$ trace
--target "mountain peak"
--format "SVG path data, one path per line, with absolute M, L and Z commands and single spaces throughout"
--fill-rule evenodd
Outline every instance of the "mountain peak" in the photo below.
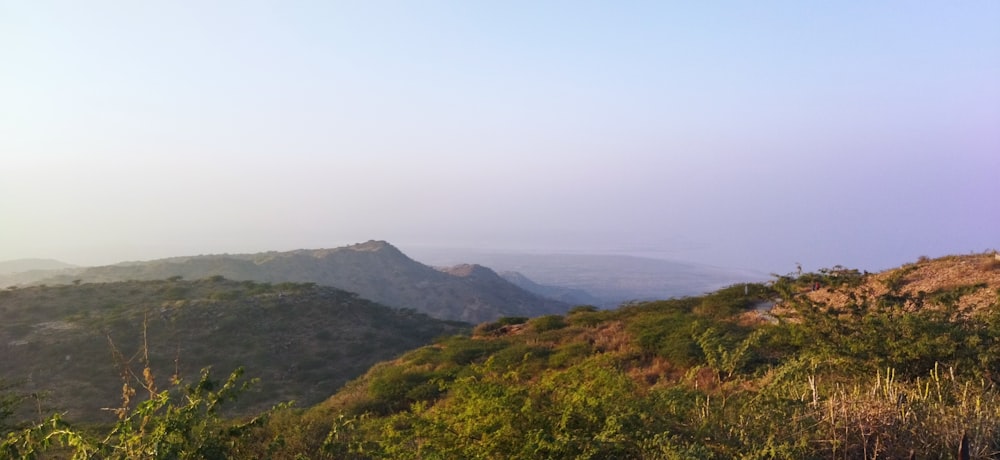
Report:
M 473 277 L 500 277 L 492 269 L 476 264 L 460 264 L 450 267 L 443 268 L 440 270 L 454 276 L 466 278 Z
M 342 249 L 357 251 L 372 252 L 386 250 L 400 251 L 399 250 L 384 240 L 370 240 L 366 242 L 347 246 Z
M 369 241 L 341 247 L 322 249 L 304 250 L 294 251 L 291 253 L 304 253 L 320 259 L 337 254 L 343 255 L 347 253 L 353 253 L 357 254 L 364 253 L 383 254 L 398 257 L 406 257 L 404 253 L 394 246 L 387 242 L 382 240 L 369 240 Z

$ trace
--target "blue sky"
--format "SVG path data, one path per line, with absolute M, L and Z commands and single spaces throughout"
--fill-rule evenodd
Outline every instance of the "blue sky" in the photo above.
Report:
M 875 270 L 930 256 L 1000 248 L 1000 19 L 998 2 L 463 2 L 455 1 L 263 2 L 19 2 L 0 0 L 0 260 L 45 256 L 83 265 L 190 254 L 328 247 L 381 238 L 402 247 L 435 246 L 554 252 L 631 253 L 783 273 L 800 263 L 809 268 L 842 265 Z

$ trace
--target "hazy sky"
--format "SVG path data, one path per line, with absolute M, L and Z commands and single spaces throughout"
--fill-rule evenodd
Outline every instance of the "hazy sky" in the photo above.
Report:
M 400 246 L 459 246 L 547 252 L 622 252 L 786 273 L 798 262 L 811 269 L 839 264 L 866 269 L 888 268 L 920 257 L 1000 248 L 1000 1 L 673 2 L 509 1 L 169 1 L 0 1 L 0 260 L 45 256 L 83 265 L 192 254 L 332 247 L 378 238 Z

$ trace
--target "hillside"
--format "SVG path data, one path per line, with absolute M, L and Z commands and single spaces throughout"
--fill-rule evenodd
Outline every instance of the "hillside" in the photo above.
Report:
M 703 459 L 760 458 L 952 458 L 961 447 L 963 458 L 992 459 L 1000 447 L 1000 262 L 993 253 L 922 260 L 874 275 L 842 267 L 778 276 L 769 283 L 736 284 L 702 296 L 633 303 L 610 311 L 579 305 L 564 315 L 506 318 L 477 325 L 470 334 L 439 336 L 433 343 L 376 364 L 325 401 L 303 411 L 283 409 L 268 413 L 252 426 L 208 415 L 193 420 L 210 428 L 192 437 L 174 437 L 171 446 L 217 449 L 232 458 L 414 459 L 435 458 L 576 459 L 580 458 Z M 53 431 L 50 422 L 8 439 L 7 446 L 22 446 Z M 166 410 L 148 422 L 171 432 L 192 425 Z M 496 275 L 469 264 L 450 270 L 468 278 Z M 130 438 L 147 446 L 162 441 L 155 432 Z M 85 436 L 71 438 L 92 451 L 107 448 Z M 140 413 L 125 424 L 135 430 L 149 420 Z
M 375 363 L 429 342 L 432 338 L 465 330 L 467 325 L 436 320 L 411 310 L 397 310 L 367 301 L 345 291 L 310 284 L 238 282 L 215 277 L 192 281 L 179 280 L 135 281 L 8 289 L 0 292 L 0 345 L 3 349 L 0 381 L 15 382 L 28 391 L 46 394 L 43 403 L 64 412 L 70 420 L 114 420 L 102 407 L 116 407 L 120 400 L 121 374 L 125 360 L 132 371 L 141 374 L 143 333 L 147 332 L 149 362 L 160 385 L 165 387 L 173 375 L 196 380 L 200 369 L 210 365 L 221 378 L 239 366 L 262 381 L 240 405 L 245 412 L 266 408 L 279 402 L 294 400 L 306 406 L 324 398 Z
M 841 267 L 780 277 L 767 284 L 736 285 L 702 296 L 634 304 L 611 311 L 579 306 L 564 316 L 512 319 L 478 325 L 472 337 L 451 337 L 377 365 L 328 400 L 295 419 L 298 453 L 324 452 L 336 458 L 440 458 L 904 458 L 914 451 L 918 458 L 951 458 L 964 432 L 969 436 L 971 458 L 987 458 L 1000 447 L 1000 307 L 1000 262 L 988 254 L 925 260 L 881 273 L 867 274 Z M 778 299 L 779 309 L 760 311 Z M 323 451 L 315 446 L 327 435 Z
M 34 271 L 47 270 L 55 270 L 73 268 L 75 266 L 63 262 L 51 259 L 17 259 L 19 260 L 0 261 L 0 275 L 13 273 Z
M 91 268 L 41 281 L 48 284 L 67 283 L 77 280 L 88 282 L 107 282 L 127 280 L 152 280 L 180 276 L 186 279 L 197 279 L 219 275 L 232 279 L 274 283 L 287 282 L 309 282 L 357 293 L 362 297 L 382 304 L 399 308 L 412 308 L 437 318 L 470 322 L 488 321 L 504 316 L 532 316 L 565 312 L 569 305 L 528 292 L 497 276 L 459 276 L 438 270 L 413 260 L 388 243 L 381 241 L 368 242 L 339 248 L 235 255 L 210 255 L 174 258 Z
M 43 280 L 58 277 L 63 279 L 72 280 L 74 275 L 82 271 L 83 267 L 76 267 L 59 261 L 48 259 L 20 259 L 0 262 L 0 289 L 12 286 L 22 286 L 37 283 Z
M 841 307 L 850 303 L 850 294 L 876 297 L 890 295 L 900 295 L 921 302 L 929 299 L 952 300 L 956 308 L 967 313 L 972 313 L 987 308 L 996 301 L 995 290 L 1000 284 L 1000 259 L 989 254 L 973 256 L 950 256 L 932 260 L 924 258 L 901 267 L 858 279 L 853 290 L 837 290 L 834 285 L 841 281 L 843 271 L 836 268 L 829 270 L 818 279 L 820 289 L 805 293 L 811 301 Z

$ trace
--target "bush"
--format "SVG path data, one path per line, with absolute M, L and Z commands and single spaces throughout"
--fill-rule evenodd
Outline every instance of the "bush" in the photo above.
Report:
M 502 326 L 505 325 L 511 325 L 522 324 L 528 321 L 529 318 L 525 317 L 500 317 L 495 323 Z
M 587 327 L 593 327 L 611 318 L 618 313 L 614 310 L 600 310 L 595 307 L 589 306 L 583 306 L 572 308 L 565 318 L 566 323 L 574 326 Z
M 499 369 L 514 369 L 531 361 L 535 361 L 537 365 L 544 362 L 551 352 L 549 348 L 524 344 L 516 344 L 498 351 L 491 356 L 489 363 Z
M 502 317 L 494 322 L 487 322 L 480 324 L 474 328 L 473 335 L 478 336 L 485 336 L 490 335 L 494 332 L 500 330 L 506 326 L 511 326 L 523 324 L 528 321 L 528 317 Z
M 357 413 L 368 412 L 385 415 L 406 409 L 415 402 L 432 400 L 440 394 L 439 385 L 434 381 L 440 376 L 436 373 L 403 368 L 402 366 L 383 367 L 380 372 L 373 376 L 369 384 L 369 399 L 357 407 L 352 411 Z
M 498 340 L 477 340 L 464 337 L 456 337 L 442 344 L 445 346 L 442 352 L 442 357 L 448 362 L 459 365 L 466 365 L 482 359 L 507 345 L 506 343 Z
M 681 310 L 646 315 L 637 319 L 629 324 L 629 331 L 635 338 L 642 351 L 665 358 L 673 364 L 680 366 L 690 366 L 699 362 L 702 358 L 699 346 L 694 340 L 695 334 L 700 332 L 701 326 L 697 323 L 697 318 Z
M 591 305 L 580 305 L 572 308 L 568 311 L 568 315 L 574 315 L 584 313 L 593 313 L 599 311 L 598 307 Z
M 548 362 L 550 366 L 558 368 L 565 367 L 577 363 L 592 354 L 593 348 L 588 342 L 574 342 L 557 348 L 549 357 Z
M 203 370 L 200 380 L 192 385 L 183 385 L 179 382 L 170 389 L 157 391 L 148 368 L 144 372 L 143 390 L 149 392 L 149 398 L 134 407 L 129 406 L 136 390 L 126 382 L 123 388 L 123 407 L 114 410 L 120 420 L 106 433 L 95 433 L 78 429 L 63 420 L 59 414 L 53 415 L 43 422 L 23 430 L 11 433 L 0 442 L 0 453 L 6 458 L 26 458 L 49 457 L 45 453 L 56 453 L 82 459 L 97 458 L 117 460 L 189 458 L 212 459 L 232 458 L 232 449 L 241 438 L 248 437 L 266 421 L 269 411 L 243 422 L 233 422 L 222 419 L 219 415 L 220 407 L 246 390 L 252 382 L 242 381 L 242 369 L 236 369 L 222 385 L 211 379 L 208 368 Z
M 567 326 L 563 317 L 559 315 L 547 315 L 532 319 L 528 323 L 529 327 L 535 332 L 542 332 L 561 329 Z

